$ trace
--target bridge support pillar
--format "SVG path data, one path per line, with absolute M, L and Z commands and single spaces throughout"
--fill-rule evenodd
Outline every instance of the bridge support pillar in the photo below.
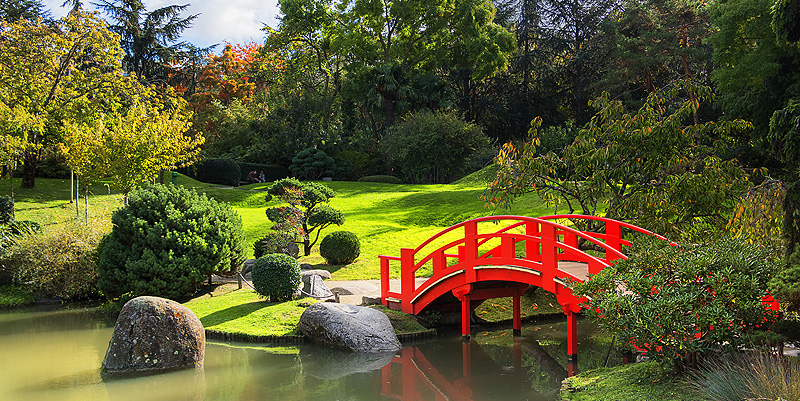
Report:
M 466 293 L 461 300 L 462 306 L 462 341 L 467 343 L 470 341 L 471 323 L 471 301 L 469 296 Z
M 471 295 L 472 285 L 468 284 L 451 291 L 461 303 L 462 311 L 461 321 L 462 319 L 462 341 L 466 343 L 470 342 L 471 320 L 471 315 L 472 311 L 471 302 L 473 298 Z
M 567 342 L 568 364 L 568 376 L 575 376 L 577 369 L 577 314 L 568 309 L 566 312 L 567 322 Z
M 513 296 L 513 335 L 516 337 L 521 336 L 521 295 L 519 292 Z

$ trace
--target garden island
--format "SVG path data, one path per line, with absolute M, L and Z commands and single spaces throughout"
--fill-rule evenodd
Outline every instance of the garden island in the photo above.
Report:
M 199 45 L 181 39 L 203 17 L 192 4 L 155 7 L 140 0 L 67 1 L 63 5 L 34 0 L 0 1 L 0 400 L 204 399 L 209 400 L 299 399 L 628 400 L 800 400 L 800 185 L 800 7 L 788 0 L 463 0 L 278 0 L 279 23 L 263 27 L 257 42 Z

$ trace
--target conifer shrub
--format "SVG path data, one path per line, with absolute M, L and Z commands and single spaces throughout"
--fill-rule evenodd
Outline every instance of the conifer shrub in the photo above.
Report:
M 354 233 L 347 231 L 336 231 L 325 236 L 320 244 L 320 254 L 325 259 L 328 264 L 349 264 L 356 260 L 360 253 L 360 242 L 358 238 Z
M 301 281 L 299 264 L 295 259 L 285 254 L 280 253 L 264 255 L 256 260 L 252 268 L 252 279 L 255 290 L 258 294 L 267 298 L 272 302 L 279 302 L 290 300 L 299 287 Z
M 176 300 L 189 296 L 210 274 L 218 272 L 235 272 L 241 267 L 245 259 L 245 241 L 240 217 L 230 207 L 195 191 L 175 186 L 153 185 L 130 192 L 128 205 L 114 212 L 112 217 L 113 229 L 100 243 L 98 249 L 98 259 L 99 287 L 106 297 L 113 299 L 125 294 L 159 296 Z

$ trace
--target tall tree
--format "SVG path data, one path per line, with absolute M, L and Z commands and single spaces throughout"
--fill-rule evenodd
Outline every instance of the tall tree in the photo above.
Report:
M 184 30 L 190 27 L 199 14 L 190 15 L 182 18 L 182 14 L 190 5 L 169 5 L 148 12 L 142 0 L 100 0 L 96 5 L 99 9 L 106 13 L 110 19 L 110 29 L 121 36 L 121 45 L 125 53 L 123 64 L 125 68 L 152 83 L 164 83 L 167 79 L 169 68 L 169 63 L 177 58 L 181 50 L 187 46 L 186 42 L 178 41 Z
M 653 93 L 675 79 L 698 79 L 704 85 L 710 85 L 711 61 L 711 48 L 707 41 L 712 32 L 709 13 L 710 7 L 707 3 L 698 3 L 692 0 L 629 0 L 617 18 L 610 19 L 605 26 L 611 48 L 612 61 L 598 85 L 609 92 L 621 94 L 630 102 L 638 107 L 643 102 L 649 93 Z M 695 113 L 693 117 L 695 124 L 699 123 L 699 115 Z M 694 94 L 690 93 L 691 100 L 695 100 Z
M 41 18 L 45 19 L 49 18 L 49 11 L 46 10 L 41 0 L 0 0 L 0 19 L 9 22 L 14 22 L 21 19 L 34 20 Z
M 69 119 L 76 121 L 89 118 L 108 109 L 127 88 L 121 72 L 120 60 L 122 55 L 117 36 L 107 29 L 105 22 L 91 14 L 77 13 L 47 24 L 24 20 L 11 23 L 0 22 L 0 101 L 2 109 L 14 111 L 13 115 L 17 126 L 29 145 L 23 154 L 24 164 L 22 186 L 31 189 L 35 184 L 36 165 L 42 144 L 48 142 L 55 143 L 62 129 L 62 121 Z
M 502 27 L 493 23 L 495 10 L 490 0 L 345 0 L 333 5 L 338 12 L 335 21 L 329 25 L 332 46 L 347 57 L 347 68 L 352 77 L 369 80 L 363 87 L 377 96 L 384 114 L 380 130 L 385 130 L 394 123 L 396 112 L 404 91 L 410 91 L 409 85 L 414 75 L 439 69 L 469 69 L 466 80 L 483 79 L 506 67 L 508 61 L 505 55 L 513 49 L 512 36 Z

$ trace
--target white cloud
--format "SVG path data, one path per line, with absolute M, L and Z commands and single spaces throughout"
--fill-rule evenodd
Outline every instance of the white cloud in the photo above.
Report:
M 227 0 L 223 1 L 203 0 L 190 1 L 185 16 L 193 14 L 200 14 L 195 20 L 193 26 L 184 32 L 183 39 L 198 46 L 206 46 L 218 43 L 222 45 L 225 41 L 233 43 L 262 42 L 264 38 L 261 28 L 266 24 L 273 27 L 277 26 L 278 5 L 276 0 Z M 68 9 L 60 7 L 64 0 L 43 0 L 46 6 L 56 18 L 67 14 Z M 187 4 L 183 1 L 161 0 L 144 0 L 145 6 L 150 10 L 173 4 Z M 85 2 L 88 9 L 95 9 L 89 2 Z

